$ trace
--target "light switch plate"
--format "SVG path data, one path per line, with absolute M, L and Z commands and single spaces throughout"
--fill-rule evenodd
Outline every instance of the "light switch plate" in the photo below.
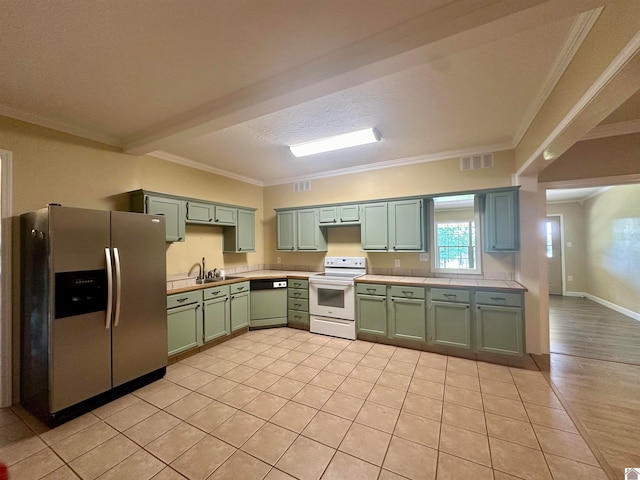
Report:
M 281 257 L 277 257 L 277 264 L 281 264 Z
M 420 253 L 420 257 L 419 258 L 420 262 L 428 262 L 429 260 L 429 254 L 427 253 Z
M 395 259 L 394 262 L 394 267 L 400 267 L 400 259 Z
M 572 280 L 573 282 L 574 277 L 571 275 L 570 274 L 567 278 L 569 279 L 567 280 L 571 282 Z

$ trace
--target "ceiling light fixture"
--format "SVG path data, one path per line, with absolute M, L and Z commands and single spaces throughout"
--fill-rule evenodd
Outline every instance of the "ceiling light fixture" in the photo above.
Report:
M 380 133 L 375 127 L 348 133 L 294 145 L 288 146 L 294 156 L 299 157 L 311 155 L 345 148 L 377 142 L 382 138 Z

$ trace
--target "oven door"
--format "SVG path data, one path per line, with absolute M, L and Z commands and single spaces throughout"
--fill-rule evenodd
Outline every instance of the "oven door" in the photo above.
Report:
M 310 313 L 314 315 L 351 320 L 355 320 L 355 300 L 354 285 L 352 281 L 338 280 L 332 280 L 324 277 L 322 280 L 310 280 L 309 289 Z

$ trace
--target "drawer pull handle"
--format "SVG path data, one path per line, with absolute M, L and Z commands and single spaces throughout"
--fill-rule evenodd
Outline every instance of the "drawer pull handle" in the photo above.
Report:
M 376 289 L 374 288 L 366 288 L 367 292 L 371 293 L 375 293 Z
M 300 297 L 301 296 L 301 292 L 294 292 L 294 296 L 296 297 Z
M 458 296 L 455 294 L 444 294 L 445 297 L 450 298 L 455 298 Z
M 412 296 L 414 292 L 410 291 L 404 291 L 403 289 L 402 293 L 407 296 Z
M 238 286 L 237 288 L 238 290 L 242 290 L 246 287 L 242 286 Z
M 220 293 L 220 291 L 215 291 L 211 293 L 214 295 L 216 295 Z
M 183 297 L 185 298 L 176 299 L 177 302 L 181 303 L 188 300 L 188 297 Z
M 498 301 L 506 301 L 506 298 L 502 297 L 491 297 L 490 296 L 491 300 Z

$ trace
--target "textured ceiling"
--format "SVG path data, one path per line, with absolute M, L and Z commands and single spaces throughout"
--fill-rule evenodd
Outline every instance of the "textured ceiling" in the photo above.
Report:
M 105 2 L 30 0 L 0 2 L 3 25 L 0 32 L 0 114 L 116 145 L 131 154 L 152 154 L 259 184 L 272 184 L 334 173 L 515 147 L 570 58 L 570 46 L 588 10 L 602 3 L 595 0 L 315 0 L 112 0 Z M 380 143 L 304 159 L 294 159 L 285 145 L 371 126 L 377 127 L 384 137 Z

